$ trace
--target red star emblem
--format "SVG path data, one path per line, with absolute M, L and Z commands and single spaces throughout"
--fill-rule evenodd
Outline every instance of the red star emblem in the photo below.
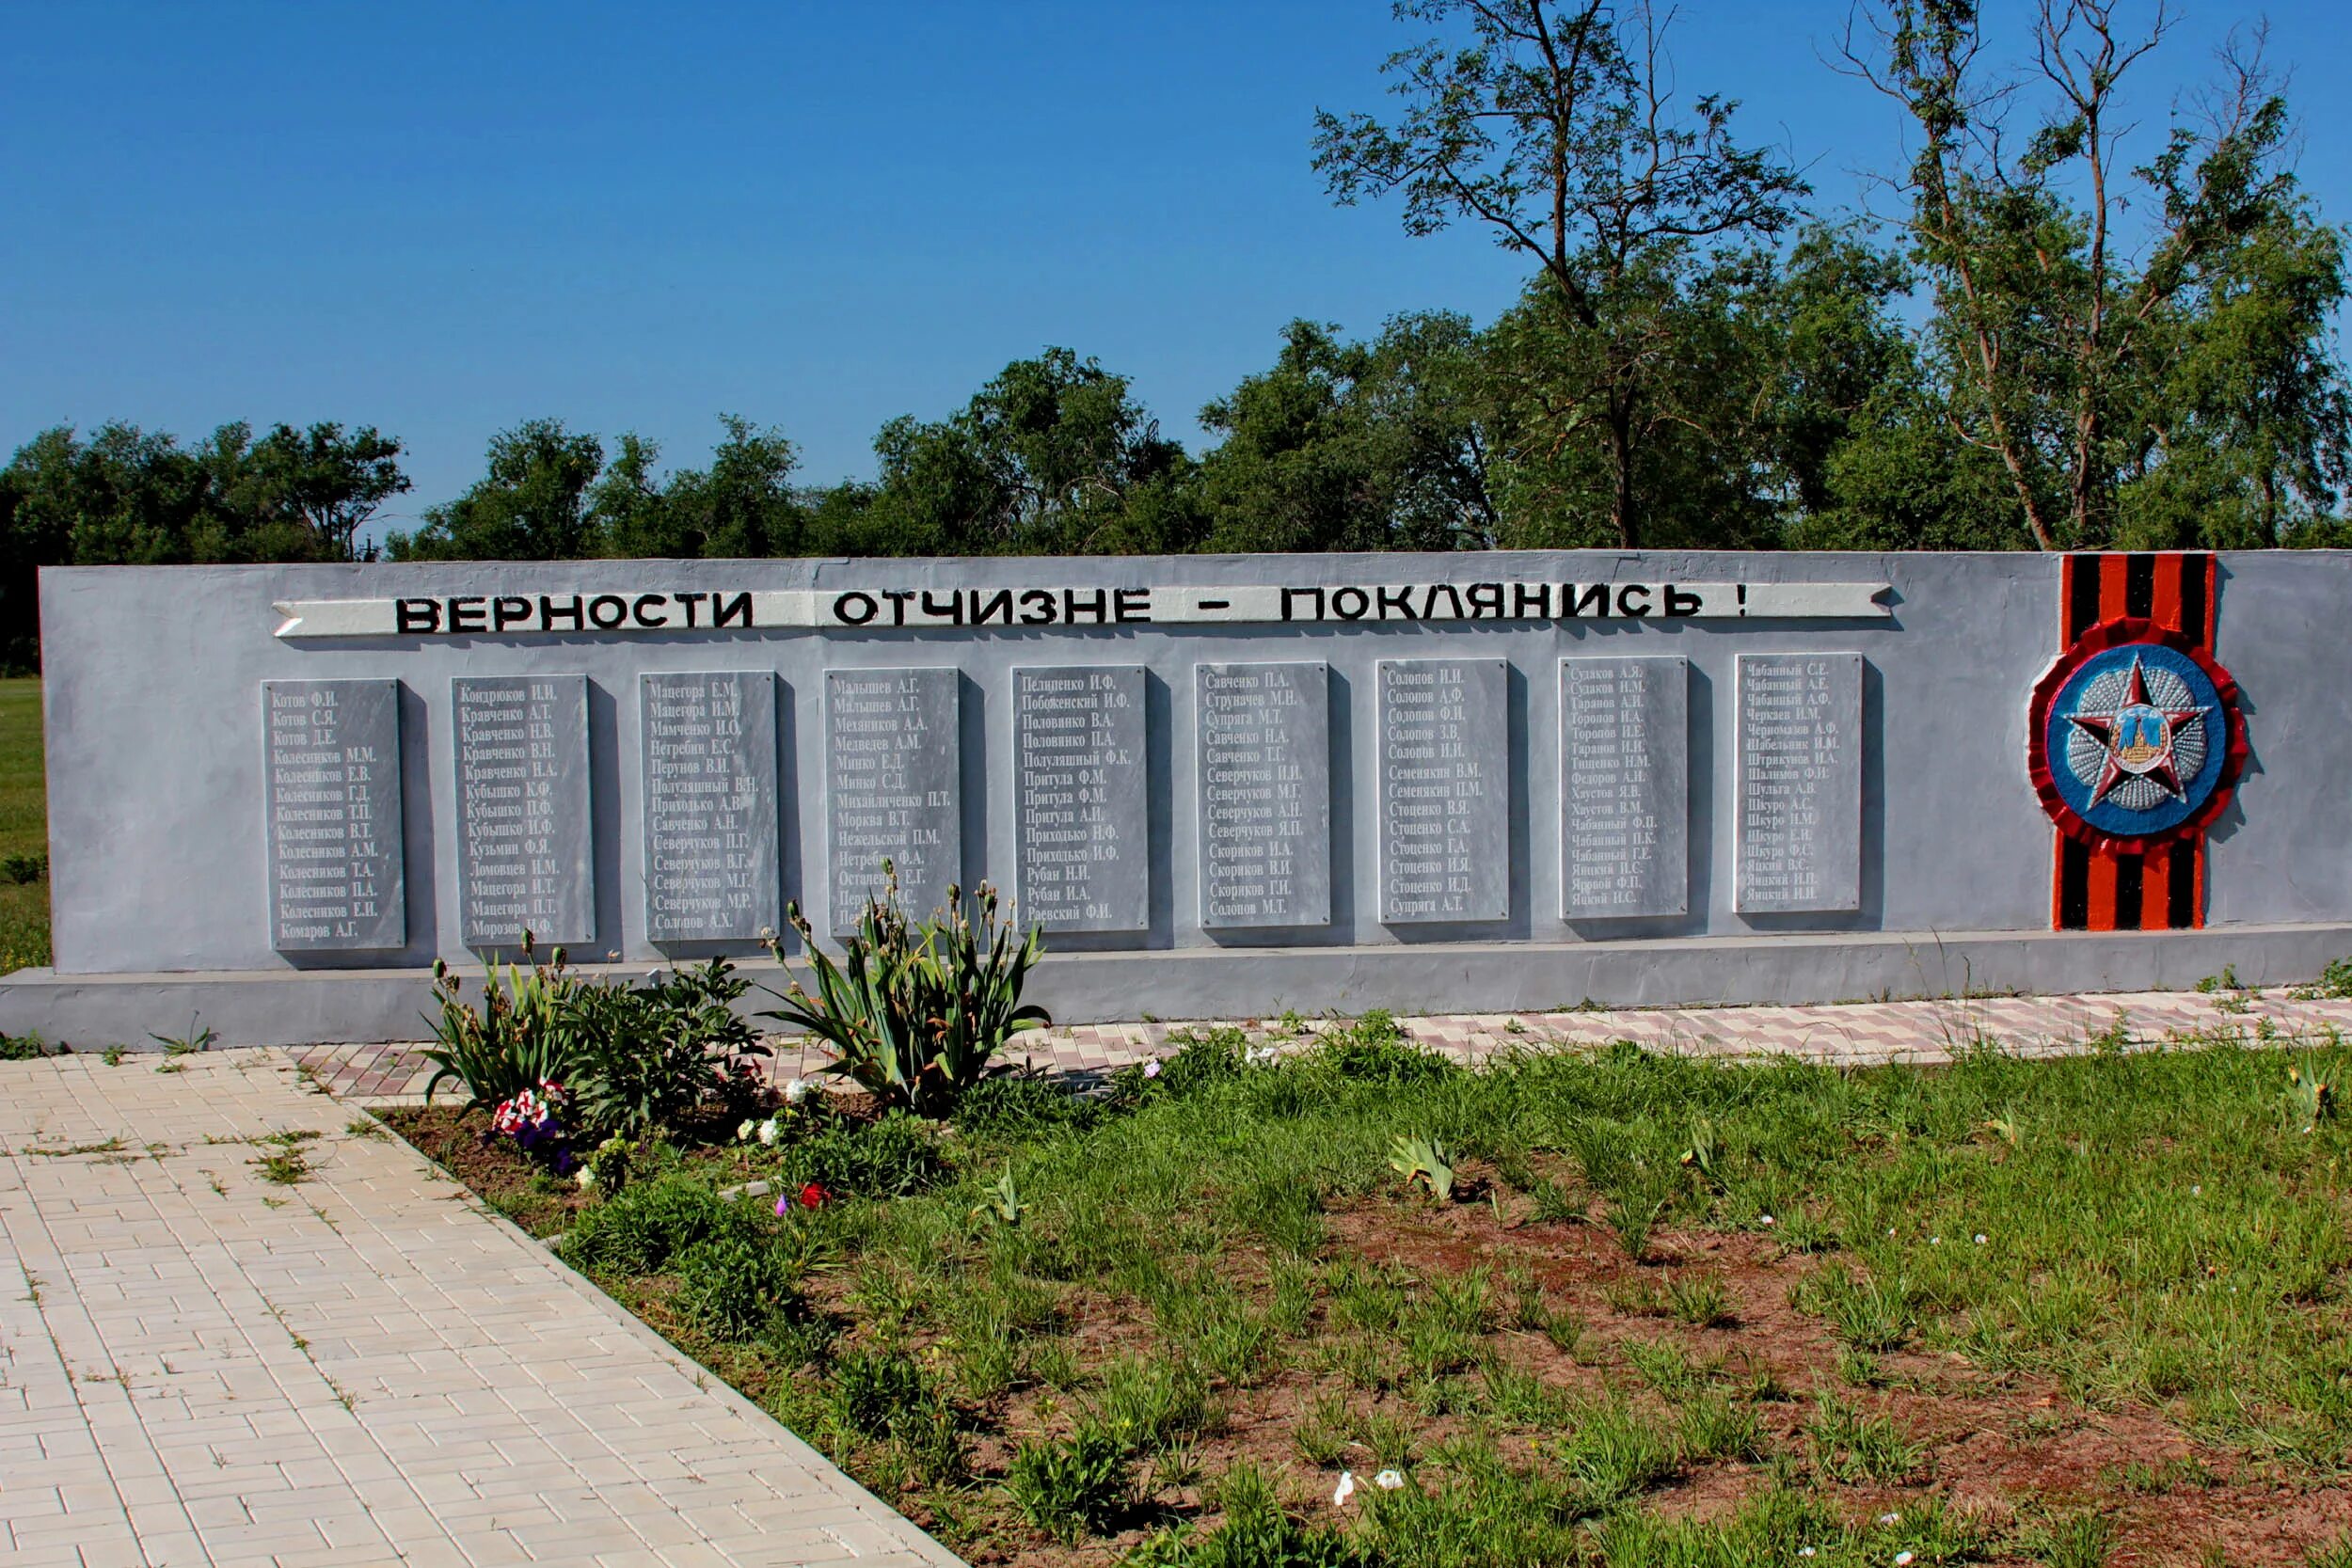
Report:
M 2140 660 L 2136 657 L 2131 668 L 2127 690 L 2121 704 L 2111 712 L 2067 714 L 2068 721 L 2101 744 L 2105 756 L 2104 768 L 2089 803 L 2094 807 L 2125 777 L 2145 777 L 2154 782 L 2175 800 L 2186 800 L 2175 759 L 2174 743 L 2181 724 L 2202 718 L 2207 709 L 2200 705 L 2175 708 L 2155 705 L 2150 698 Z

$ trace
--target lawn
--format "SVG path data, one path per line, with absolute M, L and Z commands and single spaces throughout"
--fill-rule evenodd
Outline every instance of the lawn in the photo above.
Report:
M 0 974 L 24 967 L 47 965 L 51 960 L 40 680 L 37 678 L 0 678 Z
M 2352 1563 L 2352 1135 L 2296 1094 L 2288 1070 L 2340 1074 L 2346 1054 L 2232 1042 L 2026 1063 L 1986 1046 L 1947 1070 L 1704 1063 L 1619 1047 L 1456 1069 L 1375 1017 L 1287 1043 L 1272 1061 L 1234 1031 L 1198 1037 L 1149 1076 L 1134 1069 L 1089 1099 L 1032 1079 L 984 1084 L 943 1127 L 820 1095 L 780 1119 L 776 1141 L 641 1148 L 629 1185 L 603 1202 L 479 1139 L 480 1112 L 398 1113 L 399 1129 L 616 1297 L 977 1563 L 1400 1568 L 1886 1563 Z M 755 1179 L 818 1205 L 719 1191 Z

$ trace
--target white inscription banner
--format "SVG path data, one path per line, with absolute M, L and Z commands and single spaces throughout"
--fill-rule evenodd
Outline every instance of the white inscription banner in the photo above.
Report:
M 1559 582 L 1507 579 L 1469 582 L 1296 586 L 1028 587 L 473 594 L 278 602 L 278 638 L 439 638 L 530 634 L 617 635 L 701 630 L 927 629 L 1104 626 L 1672 619 L 1869 619 L 1888 616 L 1884 582 Z

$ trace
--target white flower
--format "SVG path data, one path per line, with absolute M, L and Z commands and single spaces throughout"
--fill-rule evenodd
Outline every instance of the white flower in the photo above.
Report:
M 1399 1472 L 1393 1469 L 1383 1469 L 1375 1476 L 1374 1484 L 1386 1492 L 1399 1489 L 1405 1484 L 1404 1479 Z
M 759 1124 L 756 1133 L 759 1142 L 764 1146 L 773 1146 L 777 1140 L 780 1129 L 778 1118 L 771 1117 Z
M 1335 1507 L 1343 1507 L 1347 1503 L 1356 1490 L 1356 1482 L 1351 1470 L 1343 1472 L 1333 1495 L 1333 1503 Z
M 1901 1517 L 1899 1513 L 1887 1513 L 1879 1516 L 1878 1523 L 1883 1526 L 1892 1526 L 1899 1523 Z
M 1915 1561 L 1915 1554 L 1908 1549 L 1897 1554 L 1893 1560 L 1897 1568 L 1907 1568 Z
M 1982 1245 L 1987 1243 L 1987 1236 L 1980 1232 L 1974 1235 L 1973 1239 L 1974 1244 Z
M 1162 1063 L 1156 1059 L 1148 1063 L 1143 1069 L 1142 1075 L 1146 1080 L 1154 1079 L 1161 1075 Z
M 577 1173 L 576 1180 L 580 1188 L 584 1191 L 593 1191 L 596 1183 L 593 1168 L 583 1164 Z
M 2197 1184 L 2192 1186 L 2192 1196 L 2201 1196 L 2201 1184 Z
M 739 1142 L 749 1140 L 755 1133 L 757 1124 L 755 1120 L 747 1118 L 739 1124 L 736 1132 L 736 1137 Z
M 1765 1227 L 1772 1227 L 1777 1224 L 1774 1216 L 1769 1213 L 1760 1215 L 1759 1224 Z
M 1808 1545 L 1799 1548 L 1797 1555 L 1804 1559 L 1809 1559 L 1817 1555 L 1815 1547 Z
M 783 1089 L 784 1098 L 787 1105 L 797 1106 L 803 1103 L 812 1090 L 812 1085 L 806 1079 L 795 1076 L 786 1083 Z

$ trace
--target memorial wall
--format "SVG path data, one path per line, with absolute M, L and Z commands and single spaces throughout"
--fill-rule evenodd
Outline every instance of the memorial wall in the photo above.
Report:
M 2352 851 L 2337 826 L 2352 762 L 2340 609 L 2352 601 L 2352 559 L 2334 552 L 2090 557 L 1583 553 L 1047 561 L 597 562 L 53 570 L 42 575 L 56 967 L 0 982 L 0 1028 L 129 1038 L 207 1013 L 227 1038 L 412 1037 L 430 962 L 510 952 L 522 935 L 628 969 L 717 952 L 750 956 L 797 905 L 825 941 L 850 931 L 886 861 L 916 911 L 988 879 L 1048 938 L 1039 994 L 1066 1020 L 1307 1009 L 1511 1007 L 2187 983 L 2221 966 L 2283 979 L 2352 950 Z

